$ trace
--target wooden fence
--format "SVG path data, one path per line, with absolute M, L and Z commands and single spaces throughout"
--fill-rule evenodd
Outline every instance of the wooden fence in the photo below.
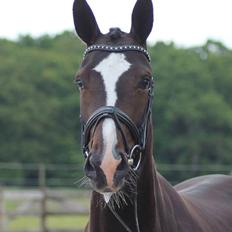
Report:
M 54 191 L 50 191 L 46 188 L 42 188 L 37 191 L 37 196 L 26 199 L 25 204 L 13 211 L 6 211 L 5 204 L 6 201 L 12 200 L 13 197 L 5 196 L 3 188 L 0 188 L 0 232 L 79 232 L 84 231 L 79 229 L 55 229 L 48 228 L 47 221 L 48 217 L 53 216 L 87 216 L 89 213 L 88 207 L 82 207 L 63 196 L 60 192 Z M 9 229 L 7 225 L 11 220 L 15 219 L 20 216 L 29 217 L 33 216 L 39 218 L 39 228 L 36 230 L 17 230 L 13 231 Z M 59 210 L 51 210 L 48 206 L 48 202 L 52 201 L 62 203 L 62 208 Z M 30 209 L 30 204 L 35 203 L 39 205 L 39 210 L 34 210 Z

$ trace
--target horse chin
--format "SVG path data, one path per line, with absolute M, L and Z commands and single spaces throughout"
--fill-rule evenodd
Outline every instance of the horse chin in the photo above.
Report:
M 105 192 L 107 193 L 102 193 L 103 196 L 106 203 L 108 204 L 111 198 L 111 196 L 115 193 L 111 192 Z
M 92 189 L 93 190 L 103 195 L 106 194 L 113 194 L 119 192 L 123 189 L 125 188 L 126 184 L 126 179 L 124 178 L 119 181 L 114 181 L 114 183 L 109 185 L 108 184 L 103 182 L 103 181 L 90 180 L 90 185 Z
M 116 193 L 120 191 L 122 188 L 121 186 L 115 187 L 108 187 L 106 186 L 105 188 L 99 189 L 94 190 L 96 191 L 104 196 L 105 194 L 107 195 L 111 195 Z
M 119 193 L 122 188 L 122 186 L 119 187 L 106 187 L 102 189 L 95 189 L 95 191 L 102 195 L 105 202 L 107 205 L 110 201 L 111 197 L 115 194 L 117 195 L 118 191 Z

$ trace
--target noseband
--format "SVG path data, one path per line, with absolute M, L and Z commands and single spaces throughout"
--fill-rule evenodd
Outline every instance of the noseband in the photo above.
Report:
M 147 131 L 148 125 L 151 115 L 152 110 L 153 92 L 153 80 L 152 78 L 148 91 L 148 100 L 146 110 L 144 113 L 143 119 L 141 125 L 137 126 L 129 116 L 118 108 L 113 106 L 104 106 L 97 109 L 90 117 L 87 122 L 84 122 L 81 116 L 82 131 L 81 135 L 82 149 L 85 158 L 89 158 L 89 146 L 91 139 L 91 134 L 94 134 L 97 126 L 103 119 L 110 118 L 115 122 L 117 128 L 120 132 L 122 136 L 125 148 L 129 166 L 136 171 L 139 167 L 141 163 L 142 158 L 142 154 L 145 149 L 147 140 Z M 84 57 L 89 53 L 95 51 L 117 52 L 121 53 L 127 51 L 136 51 L 141 53 L 145 55 L 149 62 L 150 61 L 150 57 L 147 51 L 143 47 L 131 45 L 125 46 L 114 46 L 98 45 L 94 45 L 89 47 L 85 50 Z M 124 131 L 123 133 L 122 125 L 126 126 L 133 138 L 136 144 L 130 149 L 129 146 Z

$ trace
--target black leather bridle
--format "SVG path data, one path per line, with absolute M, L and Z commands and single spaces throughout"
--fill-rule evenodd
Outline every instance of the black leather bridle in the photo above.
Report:
M 145 110 L 141 125 L 137 126 L 129 116 L 118 108 L 113 106 L 105 106 L 101 107 L 94 112 L 86 122 L 83 121 L 81 116 L 82 131 L 81 135 L 82 149 L 85 158 L 89 158 L 89 145 L 91 140 L 90 136 L 94 134 L 97 126 L 103 119 L 110 118 L 115 122 L 117 128 L 120 132 L 122 136 L 125 148 L 129 166 L 136 171 L 139 167 L 141 163 L 142 158 L 142 154 L 145 149 L 147 140 L 147 130 L 149 122 L 151 118 L 152 107 L 153 95 L 153 90 L 154 86 L 152 78 L 149 84 L 148 93 L 148 100 L 146 110 Z M 95 45 L 86 49 L 84 56 L 85 56 L 90 52 L 98 50 L 110 52 L 116 52 L 135 51 L 143 53 L 147 58 L 150 62 L 150 58 L 147 51 L 142 47 L 129 45 L 127 46 L 115 46 Z M 133 138 L 135 142 L 134 146 L 131 149 L 129 146 L 124 131 L 123 133 L 122 125 L 126 126 Z

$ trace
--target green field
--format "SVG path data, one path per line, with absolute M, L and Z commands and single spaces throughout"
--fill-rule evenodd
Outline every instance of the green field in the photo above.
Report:
M 8 195 L 11 194 L 11 197 L 8 196 L 4 202 L 5 208 L 7 215 L 14 213 L 19 209 L 26 206 L 27 210 L 26 211 L 28 215 L 35 213 L 35 212 L 39 213 L 41 209 L 40 200 L 36 198 L 32 200 L 26 197 L 28 193 L 32 195 L 32 191 L 24 190 L 7 190 Z M 61 197 L 57 200 L 51 199 L 47 200 L 47 211 L 58 212 L 64 208 L 64 202 L 68 201 L 72 204 L 77 204 L 86 209 L 90 208 L 89 207 L 89 195 L 87 192 L 62 189 L 63 190 L 54 190 L 50 191 L 57 197 Z M 70 215 L 59 215 L 57 216 L 48 216 L 46 220 L 47 227 L 50 229 L 83 229 L 87 223 L 88 219 L 88 216 L 80 216 L 76 215 L 72 216 Z M 36 216 L 24 216 L 19 215 L 16 217 L 6 218 L 6 229 L 10 231 L 15 231 L 19 230 L 23 231 L 30 230 L 38 230 L 40 227 L 40 218 Z M 12 192 L 14 196 L 12 198 Z M 27 206 L 30 205 L 30 207 Z
M 60 216 L 56 217 L 49 217 L 47 222 L 48 228 L 65 229 L 80 229 L 84 228 L 87 222 L 88 218 L 84 216 Z M 9 230 L 27 230 L 32 229 L 32 230 L 40 228 L 39 227 L 39 219 L 36 217 L 19 217 L 9 222 Z

